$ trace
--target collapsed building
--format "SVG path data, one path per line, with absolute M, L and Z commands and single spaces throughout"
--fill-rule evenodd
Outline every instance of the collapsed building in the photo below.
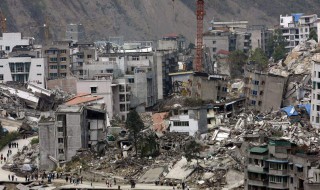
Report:
M 70 161 L 72 157 L 76 155 L 77 151 L 84 149 L 92 149 L 96 151 L 103 151 L 106 145 L 106 126 L 107 116 L 104 105 L 94 104 L 96 105 L 91 105 L 83 106 L 79 105 L 67 106 L 63 105 L 59 106 L 53 116 L 48 115 L 44 115 L 40 118 L 39 125 L 39 130 L 40 158 L 39 169 L 53 169 L 68 161 Z

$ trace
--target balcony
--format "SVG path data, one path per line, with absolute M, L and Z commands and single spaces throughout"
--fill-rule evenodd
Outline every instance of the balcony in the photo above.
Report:
M 288 186 L 287 182 L 277 183 L 273 182 L 269 182 L 268 188 L 281 189 L 289 189 Z
M 247 167 L 247 169 L 249 172 L 258 173 L 266 173 L 267 171 L 265 168 L 265 166 L 261 166 L 249 164 Z
M 269 168 L 269 174 L 272 175 L 282 175 L 280 176 L 288 175 L 289 171 L 288 173 L 288 170 L 277 170 Z
M 257 186 L 266 186 L 268 185 L 268 181 L 267 179 L 263 179 L 255 178 L 257 179 L 251 178 L 249 178 L 248 181 L 248 185 Z

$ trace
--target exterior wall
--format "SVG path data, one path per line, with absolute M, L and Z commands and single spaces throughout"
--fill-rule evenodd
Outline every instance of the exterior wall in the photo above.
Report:
M 228 32 L 219 32 L 215 33 L 209 34 L 203 36 L 203 40 L 204 46 L 209 48 L 210 53 L 212 56 L 211 60 L 215 60 L 215 56 L 218 51 L 221 50 L 225 50 L 229 51 L 229 37 L 230 33 Z
M 82 41 L 83 41 L 85 37 L 85 33 L 84 28 L 82 24 L 69 24 L 68 26 L 67 24 L 66 31 L 66 40 L 71 40 L 75 42 Z
M 187 133 L 191 136 L 192 136 L 198 131 L 199 127 L 198 124 L 199 126 L 198 120 L 197 120 L 194 118 L 190 118 L 190 116 L 188 115 L 178 115 L 170 117 L 170 123 L 171 127 L 170 128 L 170 132 L 176 132 Z M 174 121 L 187 121 L 189 122 L 189 126 L 174 126 Z M 188 114 L 190 114 L 189 112 Z
M 119 105 L 119 102 L 113 102 L 113 93 L 112 80 L 81 80 L 77 81 L 77 93 L 91 93 L 91 94 L 104 97 L 104 100 L 106 104 L 108 114 L 111 119 L 112 117 L 120 113 L 115 112 L 114 107 L 115 105 Z M 97 89 L 97 93 L 92 93 L 91 91 L 91 87 L 96 87 Z
M 70 75 L 70 68 L 71 64 L 70 63 L 71 61 L 69 44 L 56 44 L 58 45 L 54 45 L 43 47 L 43 55 L 46 59 L 47 61 L 48 72 L 47 70 L 47 78 L 49 79 L 64 78 Z
M 77 92 L 77 79 L 73 77 L 68 77 L 66 78 L 50 80 L 47 81 L 47 89 L 55 89 L 57 88 L 69 93 L 76 94 Z
M 284 15 L 286 16 L 284 16 L 280 15 L 280 26 L 283 27 L 288 27 L 289 23 L 292 23 L 293 21 L 293 16 Z
M 39 125 L 39 150 L 40 154 L 39 163 L 39 169 L 42 170 L 42 169 L 49 170 L 53 170 L 55 167 L 56 166 L 54 162 L 49 159 L 49 155 L 54 157 L 55 155 L 55 146 L 56 148 L 55 139 L 55 131 L 54 122 L 41 122 L 40 120 Z
M 178 41 L 176 40 L 159 40 L 158 43 L 158 50 L 178 50 Z
M 20 57 L 13 57 L 15 58 L 1 59 L 0 60 L 0 76 L 3 78 L 0 81 L 4 82 L 11 81 L 19 81 L 27 83 L 28 82 L 37 86 L 41 87 L 45 87 L 45 63 L 46 59 L 42 58 Z M 24 63 L 23 66 L 23 71 L 21 70 L 16 70 L 13 74 L 11 71 L 10 67 L 10 63 Z M 29 69 L 27 65 L 28 64 L 29 64 L 30 62 Z M 16 66 L 15 69 L 17 69 Z
M 247 106 L 252 109 L 262 112 L 264 112 L 272 110 L 276 110 L 280 109 L 282 101 L 283 94 L 286 80 L 286 78 L 280 76 L 270 75 L 265 73 L 257 72 L 249 72 L 247 69 L 245 72 L 245 93 L 247 100 Z
M 170 132 L 176 132 L 187 133 L 191 136 L 195 135 L 196 132 L 201 133 L 199 134 L 206 133 L 208 129 L 207 126 L 207 110 L 205 109 L 190 109 L 188 110 L 179 110 L 180 113 L 178 115 L 174 115 L 170 117 Z M 174 125 L 175 120 L 176 121 L 186 122 L 185 121 L 189 122 L 189 126 L 178 126 Z
M 311 103 L 311 108 L 310 121 L 313 127 L 318 128 L 320 128 L 320 118 L 319 111 L 317 111 L 317 107 L 320 107 L 320 95 L 317 94 L 320 94 L 320 73 L 320 64 L 313 62 L 312 69 L 312 77 L 311 79 L 313 84 L 312 88 Z M 320 111 L 320 108 L 319 109 Z
M 7 54 L 8 53 L 12 52 L 13 47 L 19 45 L 30 45 L 32 42 L 31 38 L 22 38 L 22 37 L 21 33 L 3 33 L 3 37 L 1 38 L 0 39 L 0 50 L 4 50 Z M 9 48 L 9 50 L 6 49 Z

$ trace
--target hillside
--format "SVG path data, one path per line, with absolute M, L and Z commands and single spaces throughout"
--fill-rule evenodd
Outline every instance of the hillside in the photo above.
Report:
M 60 39 L 64 37 L 65 28 L 67 23 L 82 23 L 85 27 L 87 36 L 89 40 L 106 39 L 110 36 L 122 35 L 127 40 L 157 39 L 165 34 L 172 33 L 180 33 L 185 35 L 188 39 L 193 41 L 195 35 L 196 19 L 194 14 L 196 5 L 195 0 L 155 0 L 0 0 L 1 6 L 1 10 L 7 18 L 8 22 L 8 32 L 22 31 L 25 36 L 34 36 L 40 39 L 43 35 L 43 25 L 47 17 L 50 28 L 50 31 L 54 39 Z M 265 24 L 269 26 L 277 25 L 280 14 L 284 14 L 294 12 L 317 13 L 320 6 L 320 0 L 305 0 L 301 1 L 293 0 L 206 0 L 206 11 L 205 24 L 208 28 L 210 20 L 214 17 L 216 21 L 247 20 L 252 24 Z

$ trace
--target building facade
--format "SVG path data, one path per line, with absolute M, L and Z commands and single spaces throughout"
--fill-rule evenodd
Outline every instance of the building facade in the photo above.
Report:
M 170 132 L 174 132 L 187 133 L 191 136 L 195 135 L 197 133 L 199 134 L 206 133 L 208 129 L 207 122 L 207 109 L 205 108 L 183 108 L 179 109 L 172 112 L 172 115 L 169 120 L 170 120 Z
M 320 87 L 320 63 L 316 62 L 313 62 L 312 67 L 312 71 L 311 75 L 312 75 L 311 79 L 313 84 L 312 85 L 311 105 L 310 123 L 311 123 L 313 127 L 320 128 Z
M 309 15 L 305 15 L 302 13 L 294 13 L 296 14 L 286 15 L 280 15 L 280 29 L 283 33 L 283 37 L 288 41 L 288 45 L 286 47 L 287 50 L 290 51 L 301 42 L 304 42 L 309 39 L 310 31 L 313 30 L 317 31 L 317 22 L 318 18 L 316 14 Z
M 0 81 L 2 82 L 13 81 L 24 83 L 29 83 L 37 86 L 44 87 L 45 87 L 45 83 L 46 73 L 45 71 L 46 67 L 46 59 L 44 58 L 21 57 L 9 57 L 11 58 L 0 59 Z
M 92 148 L 96 150 L 100 150 L 99 143 L 104 142 L 106 138 L 106 113 L 104 110 L 103 106 L 82 106 L 76 105 L 74 106 L 59 106 L 52 119 L 50 116 L 42 116 L 39 122 L 39 130 L 40 160 L 39 167 L 40 169 L 51 170 L 57 167 L 61 164 L 71 160 L 73 156 L 75 156 L 78 150 Z
M 261 112 L 268 112 L 274 110 L 278 110 L 281 108 L 284 90 L 287 79 L 285 77 L 263 72 L 252 70 L 245 69 L 245 84 L 244 91 L 247 101 L 246 99 L 247 108 L 255 110 Z
M 318 156 L 308 154 L 302 151 L 295 145 L 285 140 L 275 139 L 271 139 L 267 146 L 253 147 L 249 149 L 245 170 L 245 190 L 267 190 L 272 189 L 293 190 L 297 189 L 306 190 L 314 190 L 320 188 L 319 171 L 318 167 L 319 163 Z
M 48 46 L 43 47 L 43 56 L 46 58 L 47 62 L 47 78 L 48 80 L 61 78 L 65 78 L 70 75 L 71 62 L 70 59 L 70 42 L 64 41 L 62 42 L 56 42 L 56 44 Z

